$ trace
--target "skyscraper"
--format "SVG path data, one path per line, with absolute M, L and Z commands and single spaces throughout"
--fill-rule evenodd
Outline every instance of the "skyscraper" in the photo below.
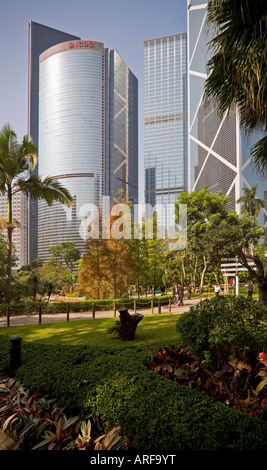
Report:
M 134 203 L 138 203 L 138 80 L 120 56 L 116 50 L 105 49 L 105 140 L 106 144 L 105 155 L 105 169 L 104 194 L 110 196 L 111 200 L 115 198 L 119 191 L 123 189 L 125 197 Z
M 19 222 L 19 225 L 15 226 L 12 233 L 12 242 L 15 248 L 16 266 L 18 268 L 27 263 L 27 197 L 21 192 L 13 194 L 12 201 L 12 209 L 13 219 Z M 0 194 L 0 215 L 6 217 L 8 210 L 8 205 L 7 196 Z M 3 230 L 4 235 L 6 235 L 6 230 Z
M 144 156 L 145 178 L 145 203 L 154 206 L 158 204 L 165 205 L 175 202 L 179 193 L 187 189 L 187 42 L 186 33 L 169 36 L 144 41 Z
M 212 36 L 212 31 L 207 29 L 206 22 L 206 4 L 199 0 L 189 0 L 188 5 L 188 14 L 187 18 L 188 28 L 188 133 L 189 137 L 188 162 L 188 185 L 189 191 L 198 191 L 206 184 L 209 191 L 216 192 L 221 189 L 225 194 L 230 196 L 228 207 L 240 213 L 240 204 L 235 203 L 243 194 L 241 190 L 245 187 L 250 188 L 257 184 L 257 196 L 264 200 L 264 186 L 266 189 L 266 181 L 259 176 L 250 158 L 250 149 L 255 142 L 260 139 L 260 133 L 255 132 L 250 136 L 245 135 L 244 131 L 240 125 L 238 111 L 231 111 L 220 118 L 215 100 L 206 107 L 203 101 L 203 92 L 207 73 L 206 66 L 210 52 L 207 45 Z M 264 211 L 261 211 L 259 220 L 264 224 Z
M 80 38 L 31 21 L 29 25 L 29 118 L 28 131 L 38 149 L 39 162 L 36 171 L 41 177 L 56 176 L 70 191 L 74 198 L 74 206 L 69 210 L 55 203 L 51 208 L 41 201 L 30 200 L 28 214 L 28 260 L 33 261 L 38 255 L 47 260 L 48 247 L 66 240 L 75 242 L 81 250 L 85 243 L 79 235 L 79 208 L 85 203 L 100 203 L 103 195 L 110 196 L 111 200 L 115 198 L 118 190 L 123 189 L 126 197 L 136 203 L 138 199 L 138 80 L 116 51 L 105 49 L 103 44 L 88 40 L 88 46 Z M 57 71 L 62 79 L 59 83 Z M 39 66 L 43 76 L 39 76 Z M 38 126 L 40 117 L 42 124 Z M 39 58 L 42 54 L 42 58 L 39 64 Z
M 35 145 L 38 149 L 38 135 L 39 91 L 39 55 L 44 51 L 54 45 L 64 41 L 81 39 L 79 37 L 57 30 L 35 22 L 31 20 L 29 24 L 28 41 L 28 134 L 32 136 Z M 28 262 L 30 262 L 37 258 L 37 238 L 38 216 L 38 202 L 35 200 L 29 200 L 28 205 Z M 38 171 L 38 165 L 34 172 L 36 175 Z
M 49 257 L 48 248 L 64 241 L 73 241 L 82 253 L 85 248 L 85 242 L 81 235 L 80 228 L 82 219 L 86 212 L 87 203 L 101 206 L 103 196 L 110 196 L 111 200 L 115 199 L 119 190 L 123 189 L 126 198 L 138 202 L 138 139 L 137 128 L 138 118 L 137 114 L 138 86 L 137 80 L 118 53 L 104 48 L 104 44 L 90 40 L 76 40 L 60 43 L 44 51 L 40 56 L 39 117 L 39 167 L 38 172 L 41 178 L 52 176 L 58 179 L 70 192 L 74 199 L 73 207 L 68 209 L 56 202 L 51 208 L 43 201 L 38 202 L 38 256 L 45 260 Z

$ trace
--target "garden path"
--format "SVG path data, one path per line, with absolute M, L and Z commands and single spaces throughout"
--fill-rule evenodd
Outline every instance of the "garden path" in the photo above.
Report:
M 39 315 L 32 315 L 10 316 L 10 326 L 17 326 L 35 324 L 39 324 Z M 196 305 L 202 299 L 198 298 L 192 298 L 189 300 L 185 298 L 184 301 L 184 305 L 180 307 L 171 305 L 171 313 L 176 314 L 182 313 L 189 310 L 191 306 Z M 66 321 L 67 317 L 67 313 L 63 313 L 53 314 L 54 313 L 47 314 L 43 313 L 41 317 L 41 322 L 46 323 L 61 322 Z M 85 312 L 69 313 L 69 321 L 78 320 L 83 320 L 92 319 L 92 311 Z M 108 311 L 95 311 L 95 318 L 110 318 L 114 317 L 114 313 L 113 309 Z M 151 307 L 149 308 L 138 308 L 137 311 L 143 314 L 151 314 Z M 0 327 L 7 327 L 7 319 L 5 315 L 0 318 Z M 161 305 L 161 314 L 169 314 L 169 305 Z M 154 315 L 158 313 L 158 308 L 159 307 L 155 306 L 153 311 Z M 134 312 L 133 308 L 129 308 L 129 312 L 132 313 Z M 116 312 L 116 316 L 119 317 L 118 309 Z

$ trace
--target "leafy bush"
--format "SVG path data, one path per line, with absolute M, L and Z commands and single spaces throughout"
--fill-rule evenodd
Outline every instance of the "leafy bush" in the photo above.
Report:
M 65 413 L 69 412 L 73 415 L 93 413 L 102 419 L 107 430 L 120 425 L 123 434 L 127 436 L 130 448 L 141 450 L 216 450 L 226 449 L 249 450 L 258 449 L 267 450 L 266 434 L 267 424 L 256 418 L 252 418 L 244 413 L 229 409 L 223 404 L 210 397 L 204 392 L 197 392 L 186 387 L 179 386 L 148 369 L 152 346 L 127 346 L 118 349 L 65 346 L 52 346 L 30 343 L 22 343 L 22 364 L 16 374 L 16 378 L 33 391 L 55 398 L 58 404 L 65 407 Z
M 258 353 L 267 349 L 267 330 L 266 326 L 267 316 L 267 308 L 256 301 L 243 297 L 221 296 L 216 298 L 204 300 L 194 307 L 180 316 L 176 323 L 176 327 L 181 345 L 188 348 L 197 360 L 206 365 L 214 372 L 221 369 L 228 362 L 230 355 L 245 363 L 249 363 L 252 368 L 256 367 L 258 360 Z

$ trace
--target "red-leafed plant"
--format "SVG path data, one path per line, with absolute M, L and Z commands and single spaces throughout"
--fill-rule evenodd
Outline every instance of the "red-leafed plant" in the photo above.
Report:
M 203 390 L 220 401 L 239 410 L 245 411 L 252 416 L 257 416 L 267 421 L 267 354 L 263 352 L 259 353 L 260 363 L 266 367 L 259 369 L 260 365 L 256 369 L 232 356 L 229 357 L 228 363 L 214 373 L 197 361 L 192 355 L 190 351 L 183 348 L 179 349 L 165 347 L 154 351 L 151 357 L 150 367 L 152 370 L 181 385 L 185 385 L 196 390 Z M 258 378 L 263 378 L 260 382 Z
M 121 436 L 120 432 L 120 428 L 113 428 L 107 434 L 103 434 L 101 427 L 97 421 L 93 416 L 85 418 L 79 416 L 69 417 L 65 414 L 64 409 L 55 404 L 55 400 L 32 394 L 12 378 L 0 378 L 0 427 L 12 437 L 16 443 L 16 447 L 25 450 L 33 450 L 37 449 L 46 450 L 65 450 L 69 449 L 82 450 L 113 450 L 127 447 L 127 442 L 125 437 Z M 92 433 L 92 423 L 94 428 Z
M 150 368 L 155 372 L 159 373 L 179 384 L 184 384 L 192 388 L 198 388 L 201 383 L 203 373 L 199 367 L 198 361 L 193 357 L 189 351 L 182 348 L 178 350 L 174 347 L 169 348 L 160 348 L 154 352 L 151 358 Z

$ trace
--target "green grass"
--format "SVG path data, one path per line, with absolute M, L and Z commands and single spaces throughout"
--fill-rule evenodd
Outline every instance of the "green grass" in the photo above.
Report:
M 66 322 L 58 322 L 46 324 L 5 327 L 0 329 L 0 335 L 16 336 L 20 336 L 24 342 L 30 343 L 68 345 L 79 346 L 103 346 L 113 348 L 150 344 L 159 342 L 163 344 L 176 339 L 177 335 L 175 332 L 175 324 L 179 314 L 155 314 L 153 315 L 145 315 L 137 327 L 134 340 L 130 341 L 123 341 L 116 335 L 108 333 L 107 329 L 116 324 L 116 318 L 102 319 L 77 320 Z

